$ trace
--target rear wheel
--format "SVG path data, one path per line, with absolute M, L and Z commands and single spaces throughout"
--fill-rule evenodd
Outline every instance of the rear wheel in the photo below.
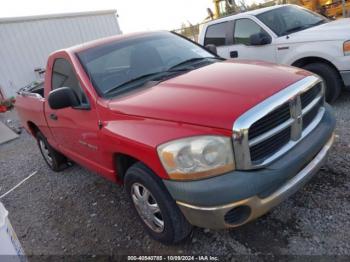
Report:
M 65 167 L 67 166 L 67 161 L 66 157 L 51 147 L 47 141 L 47 140 L 41 132 L 38 132 L 36 135 L 38 145 L 41 153 L 46 163 L 50 168 L 51 169 L 56 172 L 60 171 Z
M 342 82 L 338 73 L 334 68 L 329 65 L 325 63 L 312 63 L 305 65 L 303 68 L 312 72 L 320 76 L 323 80 L 325 84 L 325 93 L 326 101 L 330 103 L 334 102 L 340 94 L 342 87 Z
M 186 238 L 190 234 L 192 227 L 185 218 L 177 205 L 164 186 L 162 182 L 151 170 L 141 163 L 136 163 L 128 169 L 125 178 L 125 187 L 131 202 L 135 209 L 137 214 L 149 235 L 153 238 L 165 244 L 171 244 L 179 242 Z

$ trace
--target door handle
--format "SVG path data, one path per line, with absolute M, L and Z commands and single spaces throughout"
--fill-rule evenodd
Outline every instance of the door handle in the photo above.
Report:
M 59 119 L 58 118 L 56 114 L 52 113 L 51 113 L 49 117 L 51 118 L 49 119 L 55 120 Z
M 238 56 L 238 51 L 231 51 L 230 53 L 230 57 L 233 58 L 237 58 Z

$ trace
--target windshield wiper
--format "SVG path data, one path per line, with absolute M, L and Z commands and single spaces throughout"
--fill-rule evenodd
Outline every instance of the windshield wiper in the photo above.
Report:
M 121 84 L 111 88 L 104 92 L 103 94 L 106 95 L 114 92 L 115 90 L 120 89 L 132 83 L 137 82 L 143 79 L 151 78 L 151 79 L 155 76 L 157 76 L 165 72 L 163 71 L 158 71 L 160 72 L 155 72 L 142 75 L 131 79 Z
M 172 71 L 172 70 L 185 65 L 194 63 L 198 61 L 210 59 L 218 59 L 220 58 L 212 57 L 195 57 L 197 58 L 192 58 L 181 62 L 175 65 L 170 67 L 168 70 L 171 71 Z
M 139 83 L 141 84 L 139 85 L 143 85 L 151 80 L 154 81 L 160 80 L 167 76 L 182 72 L 188 71 L 194 68 L 180 68 L 178 69 L 174 69 L 168 70 L 145 74 L 129 80 L 121 84 L 116 86 L 109 89 L 102 94 L 107 95 L 116 91 L 117 90 L 122 90 L 126 87 L 133 83 L 138 82 L 143 79 L 147 79 L 147 81 Z
M 170 75 L 183 72 L 189 71 L 195 69 L 193 66 L 183 67 L 182 66 L 193 63 L 197 61 L 205 60 L 207 59 L 211 59 L 224 60 L 224 59 L 217 57 L 196 57 L 198 58 L 193 58 L 186 60 L 167 69 L 167 70 L 150 73 L 139 76 L 129 80 L 121 84 L 111 88 L 104 92 L 103 94 L 106 95 L 110 94 L 116 91 L 121 91 L 131 84 L 142 80 L 147 78 L 147 82 L 141 82 L 140 85 L 143 85 L 151 80 L 160 80 Z
M 289 29 L 283 32 L 283 35 L 285 35 L 298 31 L 302 30 L 307 28 L 308 27 L 304 25 L 302 26 L 297 26 Z
M 329 22 L 326 20 L 321 20 L 315 23 L 310 25 L 310 27 L 311 27 L 323 24 Z
M 313 24 L 309 24 L 301 26 L 297 26 L 289 29 L 284 32 L 283 35 L 288 35 L 286 34 L 292 33 L 298 31 L 299 31 L 313 27 L 327 22 L 328 21 L 322 20 L 319 21 Z

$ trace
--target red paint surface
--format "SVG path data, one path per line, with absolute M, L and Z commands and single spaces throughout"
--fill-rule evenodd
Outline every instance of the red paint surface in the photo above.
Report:
M 160 162 L 156 150 L 157 146 L 168 141 L 183 137 L 213 134 L 231 136 L 231 129 L 235 120 L 250 108 L 277 92 L 310 74 L 300 69 L 259 62 L 242 61 L 238 62 L 229 61 L 216 63 L 197 69 L 163 82 L 155 86 L 139 90 L 111 100 L 101 99 L 97 94 L 74 53 L 110 41 L 117 41 L 131 36 L 119 36 L 56 52 L 49 57 L 46 73 L 45 86 L 45 98 L 51 90 L 51 72 L 53 63 L 56 58 L 64 58 L 71 62 L 75 70 L 81 85 L 87 95 L 91 107 L 90 111 L 69 108 L 58 110 L 52 110 L 48 105 L 45 99 L 39 100 L 34 98 L 18 96 L 16 106 L 18 112 L 24 126 L 29 130 L 31 123 L 35 124 L 46 137 L 51 145 L 74 161 L 114 181 L 120 182 L 116 173 L 115 155 L 119 153 L 126 154 L 143 162 L 162 178 L 168 177 Z M 58 121 L 53 121 L 48 116 L 54 112 L 58 117 Z M 97 128 L 100 120 L 103 125 L 102 129 Z

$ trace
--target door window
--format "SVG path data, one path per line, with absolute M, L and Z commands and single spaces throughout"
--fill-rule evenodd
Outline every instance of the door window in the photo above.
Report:
M 57 58 L 59 59 L 56 59 L 53 66 L 52 77 L 52 90 L 62 87 L 69 87 L 73 89 L 79 100 L 81 105 L 85 105 L 88 104 L 86 96 L 82 88 L 70 63 L 66 60 L 62 58 Z
M 204 45 L 212 44 L 216 46 L 221 46 L 225 45 L 226 39 L 226 32 L 227 22 L 223 22 L 225 23 L 220 23 L 213 25 L 209 26 L 207 29 L 205 37 Z
M 235 22 L 234 33 L 234 44 L 240 44 L 249 45 L 250 43 L 250 36 L 254 34 L 260 33 L 265 31 L 259 26 L 259 25 L 250 19 L 244 18 L 246 19 L 240 19 Z

